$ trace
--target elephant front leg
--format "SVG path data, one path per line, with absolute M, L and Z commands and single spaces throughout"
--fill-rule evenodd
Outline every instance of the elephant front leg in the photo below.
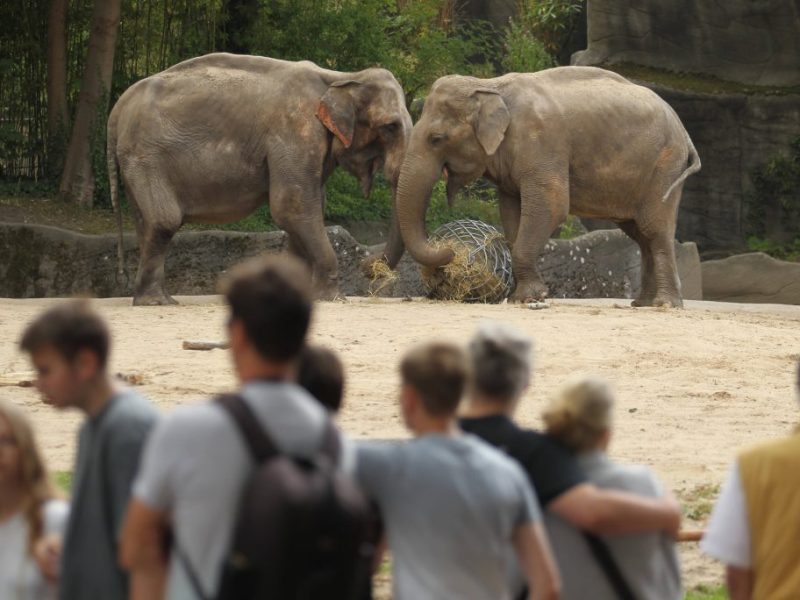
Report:
M 312 280 L 315 297 L 321 300 L 331 300 L 341 297 L 338 285 L 338 260 L 329 240 L 325 226 L 320 201 L 307 206 L 302 199 L 289 196 L 280 197 L 271 193 L 271 213 L 276 224 L 287 233 L 289 240 L 289 251 L 308 263 L 312 271 Z
M 553 230 L 566 218 L 568 203 L 566 185 L 557 181 L 552 181 L 548 184 L 541 185 L 531 182 L 522 187 L 519 225 L 512 249 L 513 271 L 517 286 L 509 300 L 513 302 L 524 302 L 539 301 L 548 297 L 549 291 L 548 287 L 541 278 L 538 269 L 539 258 Z

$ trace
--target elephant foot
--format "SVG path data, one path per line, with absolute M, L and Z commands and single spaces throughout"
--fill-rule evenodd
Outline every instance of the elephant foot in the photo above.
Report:
M 632 301 L 631 306 L 636 307 L 653 307 L 676 308 L 683 308 L 683 302 L 681 297 L 677 295 L 659 294 L 652 298 L 652 299 L 638 298 Z
M 133 306 L 155 306 L 178 305 L 179 303 L 172 297 L 164 291 L 162 290 L 155 292 L 139 293 L 134 296 L 133 301 Z
M 516 288 L 509 298 L 509 302 L 527 303 L 543 301 L 548 297 L 549 289 L 547 285 L 542 282 L 535 282 L 526 284 L 518 283 Z

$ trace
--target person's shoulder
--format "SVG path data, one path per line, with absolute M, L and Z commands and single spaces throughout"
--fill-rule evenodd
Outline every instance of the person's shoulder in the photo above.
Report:
M 470 447 L 476 454 L 480 456 L 482 461 L 490 464 L 492 469 L 498 469 L 522 473 L 521 468 L 516 460 L 501 450 L 483 440 L 479 437 L 471 434 L 465 434 L 462 438 L 462 442 Z
M 608 484 L 640 494 L 654 496 L 660 495 L 662 487 L 654 471 L 649 466 L 638 464 L 629 464 L 612 463 L 603 478 Z
M 123 429 L 138 425 L 147 427 L 151 426 L 158 420 L 159 414 L 157 410 L 147 398 L 136 391 L 126 388 L 119 392 L 109 410 L 108 427 Z

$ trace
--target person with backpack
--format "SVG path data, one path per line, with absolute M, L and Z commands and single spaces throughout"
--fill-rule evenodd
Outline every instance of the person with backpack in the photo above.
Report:
M 232 363 L 241 386 L 237 394 L 221 397 L 209 403 L 179 407 L 155 430 L 147 446 L 124 529 L 121 556 L 122 563 L 131 570 L 132 600 L 204 600 L 214 598 L 270 598 L 289 600 L 298 597 L 346 598 L 299 589 L 310 582 L 341 588 L 333 582 L 351 579 L 356 566 L 353 551 L 360 541 L 360 514 L 366 504 L 350 480 L 340 474 L 352 469 L 353 451 L 335 428 L 327 411 L 294 381 L 296 359 L 303 347 L 312 312 L 312 286 L 307 266 L 288 256 L 274 256 L 251 260 L 235 268 L 224 290 L 229 309 L 228 330 Z
M 464 351 L 450 344 L 431 343 L 412 350 L 401 361 L 400 407 L 404 421 L 415 438 L 407 443 L 363 442 L 357 450 L 357 478 L 369 496 L 377 502 L 383 517 L 392 558 L 393 600 L 511 600 L 507 572 L 513 560 L 518 560 L 535 600 L 558 598 L 560 583 L 533 492 L 521 468 L 514 461 L 476 437 L 461 433 L 455 415 L 470 371 Z

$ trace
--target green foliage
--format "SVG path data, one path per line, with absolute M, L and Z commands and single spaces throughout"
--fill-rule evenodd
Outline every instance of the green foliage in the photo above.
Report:
M 512 20 L 509 25 L 505 38 L 505 53 L 502 60 L 502 65 L 507 71 L 524 73 L 529 72 L 535 72 L 555 66 L 556 62 L 543 43 L 538 39 L 520 22 Z
M 568 215 L 566 219 L 559 229 L 558 239 L 573 239 L 585 233 L 585 229 L 577 216 L 573 215 Z
M 780 243 L 750 235 L 747 240 L 747 245 L 749 250 L 755 252 L 763 252 L 779 260 L 796 262 L 800 262 L 800 235 L 793 240 L 787 243 Z
M 784 228 L 800 222 L 800 136 L 791 142 L 788 154 L 780 154 L 767 161 L 764 165 L 753 170 L 751 174 L 754 189 L 746 196 L 747 230 L 750 235 L 757 237 L 768 237 L 772 232 L 768 231 L 770 221 L 781 224 Z
M 539 40 L 546 50 L 554 56 L 558 55 L 562 47 L 567 41 L 583 10 L 583 3 L 578 0 L 518 0 L 518 10 L 520 26 L 533 38 Z

